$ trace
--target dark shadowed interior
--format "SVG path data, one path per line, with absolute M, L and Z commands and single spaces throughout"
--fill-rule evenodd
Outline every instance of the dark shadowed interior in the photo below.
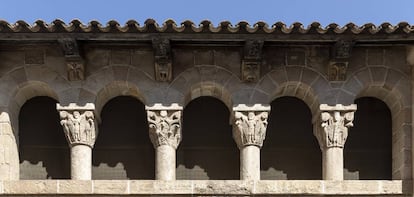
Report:
M 63 129 L 60 123 L 59 115 L 56 109 L 56 100 L 49 97 L 39 96 L 28 100 L 21 108 L 19 115 L 19 148 L 20 170 L 20 179 L 70 179 L 70 150 L 64 135 Z
M 359 180 L 374 179 L 388 180 L 392 179 L 392 125 L 391 112 L 385 103 L 378 99 L 371 97 L 363 97 L 356 100 L 355 102 L 358 108 L 355 114 L 354 121 L 354 126 L 350 129 L 344 150 L 344 179 L 355 179 Z
M 93 151 L 93 162 L 92 175 L 93 179 L 154 179 L 154 149 L 150 140 L 148 132 L 148 124 L 144 104 L 135 98 L 127 96 L 121 96 L 111 99 L 103 108 L 101 114 L 101 123 L 99 126 L 99 133 Z
M 229 123 L 229 118 L 230 114 L 228 109 L 224 103 L 217 99 L 212 97 L 200 97 L 190 102 L 184 109 L 183 116 L 182 141 L 177 151 L 177 179 L 194 180 L 211 180 L 234 179 L 239 179 L 239 151 L 232 137 L 232 127 Z
M 261 150 L 261 179 L 266 180 L 304 180 L 321 179 L 322 175 L 322 169 L 321 152 L 317 140 L 313 134 L 312 119 L 312 115 L 307 105 L 301 100 L 294 97 L 282 97 L 275 100 L 271 103 L 271 111 L 268 120 L 269 123 L 264 144 Z

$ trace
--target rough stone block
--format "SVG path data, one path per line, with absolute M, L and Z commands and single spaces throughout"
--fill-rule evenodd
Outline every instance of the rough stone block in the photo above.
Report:
M 226 180 L 220 181 L 222 180 L 217 180 L 213 181 L 193 181 L 194 193 L 194 194 L 199 195 L 251 195 L 253 192 L 253 183 L 248 181 Z
M 93 183 L 93 192 L 96 194 L 120 194 L 120 195 L 129 193 L 128 182 L 119 180 L 120 181 L 114 180 L 94 180 Z
M 215 64 L 214 59 L 214 52 L 211 50 L 195 50 L 194 53 L 194 65 L 213 65 Z
M 38 49 L 36 50 L 26 50 L 25 52 L 24 61 L 25 59 L 25 64 L 44 64 L 44 53 L 43 49 Z
M 3 76 L 5 72 L 6 73 L 13 69 L 18 65 L 23 65 L 24 63 L 24 51 L 10 50 L 1 50 L 0 53 L 0 76 Z
M 295 49 L 297 50 L 291 50 L 287 52 L 287 65 L 306 65 L 306 56 L 305 51 L 300 49 Z
M 303 67 L 297 66 L 288 66 L 290 67 L 286 67 L 287 77 L 289 81 L 293 82 L 297 81 L 301 81 Z
M 233 73 L 239 76 L 241 64 L 241 58 L 240 51 L 237 49 L 227 49 L 225 50 L 216 50 L 214 53 L 214 61 L 217 66 L 225 68 L 229 70 Z
M 116 49 L 111 51 L 111 64 L 117 64 L 130 65 L 131 63 L 131 51 L 129 50 L 122 50 Z
M 33 181 L 22 180 L 18 181 L 4 181 L 4 193 L 11 194 L 56 194 L 57 192 L 57 181 L 45 180 L 39 180 Z
M 268 74 L 270 78 L 274 81 L 279 85 L 283 84 L 284 83 L 288 80 L 287 77 L 286 71 L 285 68 L 281 68 L 276 70 L 275 70 L 271 72 Z
M 384 60 L 385 50 L 381 48 L 370 48 L 368 49 L 367 50 L 367 65 L 384 65 Z
M 161 181 L 155 180 L 157 181 L 130 181 L 130 194 L 163 194 L 177 195 L 184 194 L 192 194 L 192 181 L 187 180 L 173 181 Z
M 194 57 L 193 52 L 192 50 L 176 49 L 172 49 L 173 59 L 173 64 L 172 62 L 173 68 L 173 74 L 175 77 L 179 75 L 180 75 L 180 73 L 193 66 L 194 66 Z
M 319 194 L 323 193 L 321 181 L 304 181 L 296 180 L 294 181 L 258 181 L 256 184 L 255 190 L 255 194 L 261 195 L 265 195 L 286 194 L 284 195 L 292 194 L 296 195 L 300 194 L 302 195 Z
M 59 180 L 58 183 L 58 193 L 61 194 L 91 194 L 92 192 L 92 181 L 72 180 Z
M 95 71 L 101 69 L 101 68 L 106 66 L 109 65 L 110 55 L 110 50 L 106 49 L 90 49 L 86 51 L 85 57 L 87 66 L 86 67 L 86 72 L 89 73 L 95 73 Z

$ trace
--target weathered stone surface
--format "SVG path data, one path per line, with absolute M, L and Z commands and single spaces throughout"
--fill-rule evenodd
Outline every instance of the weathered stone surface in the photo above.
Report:
M 4 189 L 4 193 L 7 194 L 53 194 L 57 193 L 57 182 L 55 179 L 54 181 L 48 180 L 37 180 L 33 181 L 22 180 L 18 181 L 4 181 L 3 183 Z
M 203 195 L 241 196 L 260 195 L 290 195 L 313 196 L 329 195 L 332 196 L 340 195 L 363 196 L 367 195 L 372 196 L 408 196 L 410 191 L 406 189 L 410 182 L 405 183 L 400 180 L 386 181 L 367 180 L 363 181 L 311 181 L 307 180 L 283 181 L 249 181 L 227 180 L 215 180 L 205 181 L 201 180 L 195 181 L 185 180 L 175 181 L 141 180 L 122 181 L 116 180 L 74 181 L 53 180 L 45 181 L 0 181 L 0 190 L 0 194 L 9 195 L 34 195 L 39 194 L 46 195 L 55 195 L 59 194 L 72 195 L 86 194 L 95 195 L 172 195 L 198 196 Z
M 118 194 L 116 195 L 128 194 L 129 192 L 129 185 L 128 181 L 107 180 L 106 180 L 94 180 L 93 183 L 93 193 L 98 194 Z
M 165 194 L 181 195 L 189 194 L 193 194 L 193 181 L 188 180 L 170 181 L 158 181 L 160 180 L 152 181 L 137 181 L 134 180 L 130 181 L 130 194 L 156 194 L 160 195 Z
M 93 193 L 93 186 L 92 181 L 71 180 L 58 180 L 58 193 L 61 194 L 89 194 Z

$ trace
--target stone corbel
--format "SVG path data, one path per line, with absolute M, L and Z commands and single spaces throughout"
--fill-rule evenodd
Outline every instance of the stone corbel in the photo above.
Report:
M 266 134 L 268 114 L 270 110 L 270 106 L 265 106 L 260 104 L 256 104 L 252 106 L 248 106 L 241 104 L 233 107 L 233 137 L 237 144 L 240 149 L 245 146 L 253 145 L 261 148 L 263 144 Z
M 261 40 L 247 40 L 245 43 L 244 48 L 241 71 L 242 81 L 247 82 L 256 82 L 260 77 L 260 69 L 262 61 L 262 50 L 264 42 Z
M 173 104 L 169 106 L 164 106 L 161 104 L 156 104 L 152 106 L 146 106 L 147 115 L 147 119 L 149 124 L 149 134 L 151 141 L 153 144 L 154 148 L 164 145 L 168 145 L 176 149 L 181 141 L 181 126 L 182 112 L 183 108 L 177 104 Z
M 97 133 L 96 123 L 95 118 L 94 112 L 95 108 L 94 104 L 89 103 L 84 106 L 79 106 L 73 103 L 72 103 L 67 106 L 62 106 L 59 104 L 57 104 L 57 109 L 59 112 L 61 120 L 60 122 L 63 127 L 66 137 L 68 142 L 71 147 L 79 144 L 88 146 L 92 148 L 94 145 L 96 139 Z
M 84 77 L 85 69 L 85 62 L 82 56 L 80 55 L 79 48 L 78 44 L 76 40 L 72 38 L 63 38 L 58 40 L 59 43 L 64 53 L 65 57 L 67 72 L 67 76 L 69 81 L 75 81 L 84 80 L 85 76 Z
M 155 79 L 158 81 L 164 82 L 168 82 L 172 80 L 172 67 L 171 54 L 171 50 L 170 41 L 167 39 L 152 39 L 152 44 L 154 52 L 154 60 L 155 66 L 154 64 L 155 72 Z
M 340 40 L 335 43 L 335 44 L 332 49 L 332 53 L 331 58 L 329 62 L 328 69 L 328 79 L 331 81 L 345 81 L 346 79 L 346 74 L 350 56 L 351 58 L 352 49 L 354 45 L 354 42 L 349 40 Z
M 346 106 L 339 104 L 334 106 L 330 106 L 325 104 L 320 104 L 320 115 L 315 124 L 314 133 L 318 140 L 321 149 L 336 147 L 343 148 L 347 139 L 348 133 L 348 129 L 353 126 L 354 113 L 357 109 L 356 103 Z

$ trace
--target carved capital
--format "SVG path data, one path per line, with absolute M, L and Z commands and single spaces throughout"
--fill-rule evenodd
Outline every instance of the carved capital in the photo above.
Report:
M 65 56 L 67 72 L 67 76 L 69 81 L 75 81 L 84 80 L 84 73 L 85 68 L 84 61 L 80 53 L 78 42 L 75 39 L 71 38 L 63 38 L 58 40 L 58 41 Z
M 343 148 L 347 138 L 348 134 L 348 129 L 353 126 L 354 113 L 358 107 L 354 104 L 346 106 L 339 104 L 335 106 L 329 106 L 325 104 L 320 104 L 320 115 L 317 119 L 317 121 L 314 125 L 314 134 L 317 138 L 321 149 L 334 147 L 338 147 Z
M 172 77 L 172 67 L 171 54 L 171 50 L 170 41 L 167 39 L 154 39 L 152 40 L 153 50 L 154 48 L 155 76 L 156 80 L 159 81 L 166 82 L 171 81 Z
M 255 146 L 262 147 L 266 134 L 266 129 L 268 124 L 267 120 L 269 111 L 270 111 L 270 106 L 264 106 L 260 104 L 257 104 L 253 106 L 248 106 L 241 104 L 233 108 L 233 137 L 237 144 L 240 149 L 245 146 L 253 145 Z
M 147 118 L 149 125 L 149 135 L 154 147 L 156 148 L 162 145 L 168 145 L 176 149 L 181 141 L 181 131 L 182 107 L 177 104 L 173 104 L 169 106 L 164 106 L 160 104 L 154 104 L 156 105 L 146 107 L 147 113 Z
M 57 104 L 57 109 L 59 112 L 61 120 L 60 122 L 63 127 L 65 134 L 67 140 L 70 146 L 73 146 L 78 144 L 87 145 L 93 147 L 96 139 L 97 133 L 96 123 L 94 115 L 95 106 L 91 103 L 89 103 L 84 106 L 79 106 L 73 103 L 72 103 L 67 106 L 62 106 L 59 104 Z
M 242 76 L 242 80 L 245 82 L 256 82 L 260 77 L 260 68 L 262 60 L 262 50 L 264 42 L 261 40 L 247 40 L 244 46 L 244 51 L 243 55 L 241 72 Z

